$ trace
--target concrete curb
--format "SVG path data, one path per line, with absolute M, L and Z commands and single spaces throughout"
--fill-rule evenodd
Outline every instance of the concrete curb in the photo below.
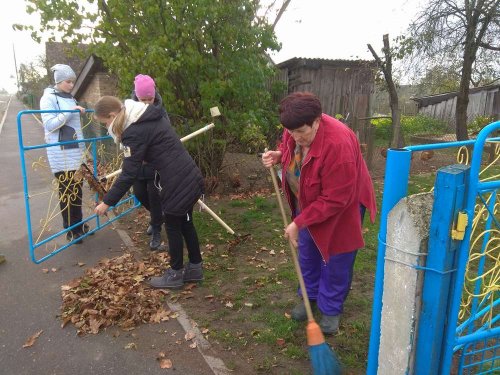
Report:
M 12 94 L 10 97 L 9 95 L 9 101 L 6 108 L 1 121 L 0 124 L 0 133 L 1 133 L 6 117 L 9 109 L 12 98 Z
M 176 312 L 180 315 L 176 318 L 181 325 L 186 333 L 191 332 L 195 334 L 195 339 L 197 343 L 197 348 L 207 364 L 211 369 L 215 375 L 227 375 L 232 372 L 227 368 L 222 360 L 218 358 L 209 355 L 204 352 L 208 351 L 211 347 L 210 343 L 205 339 L 203 335 L 198 328 L 193 320 L 189 318 L 187 314 L 180 304 L 169 302 L 168 305 L 171 310 Z
M 190 319 L 185 311 L 179 303 L 167 302 L 168 307 L 173 311 L 177 312 L 179 316 L 177 318 L 185 333 L 191 332 L 195 334 L 194 340 L 197 342 L 197 348 L 207 364 L 213 372 L 214 375 L 229 375 L 231 372 L 225 365 L 221 359 L 207 354 L 206 352 L 211 349 L 211 345 L 205 338 L 192 319 Z M 138 251 L 128 233 L 124 230 L 116 228 L 116 231 L 127 248 L 131 250 Z

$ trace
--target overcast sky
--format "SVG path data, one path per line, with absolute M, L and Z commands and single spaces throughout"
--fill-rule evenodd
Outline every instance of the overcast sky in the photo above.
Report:
M 370 59 L 371 57 L 365 44 L 371 43 L 377 51 L 381 50 L 383 33 L 389 33 L 392 38 L 403 32 L 413 18 L 423 0 L 384 0 L 380 1 L 366 0 L 292 0 L 286 12 L 277 25 L 276 32 L 278 39 L 282 44 L 281 51 L 272 55 L 276 63 L 295 57 L 338 59 Z M 25 14 L 24 0 L 9 1 L 8 9 L 0 13 L 0 45 L 3 55 L 0 61 L 0 89 L 4 88 L 11 92 L 15 92 L 16 84 L 13 45 L 15 49 L 17 65 L 35 60 L 37 56 L 44 54 L 44 45 L 33 41 L 28 32 L 13 31 L 11 25 L 15 23 L 29 23 L 36 24 L 36 17 L 30 17 Z

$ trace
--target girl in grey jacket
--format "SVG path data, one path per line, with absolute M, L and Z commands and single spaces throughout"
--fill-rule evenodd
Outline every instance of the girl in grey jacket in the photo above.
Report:
M 79 106 L 71 94 L 76 78 L 74 71 L 68 65 L 56 64 L 50 69 L 54 74 L 55 86 L 46 88 L 40 102 L 40 110 L 79 110 L 80 113 L 62 112 L 58 113 L 42 113 L 42 118 L 45 135 L 45 140 L 47 144 L 83 139 L 83 135 L 80 120 L 80 114 L 85 112 L 84 108 Z M 82 181 L 75 181 L 75 173 L 80 167 L 83 160 L 84 150 L 84 142 L 64 145 L 47 147 L 47 154 L 50 167 L 58 182 L 59 200 L 64 229 L 70 227 L 82 221 Z M 85 232 L 89 230 L 87 224 L 76 226 L 66 234 L 68 242 L 78 238 Z M 81 243 L 80 239 L 75 243 Z

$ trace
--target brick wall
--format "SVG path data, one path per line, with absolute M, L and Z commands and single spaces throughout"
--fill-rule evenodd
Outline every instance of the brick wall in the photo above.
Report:
M 99 72 L 94 74 L 86 88 L 83 94 L 78 99 L 79 102 L 83 104 L 88 108 L 92 108 L 101 96 L 108 95 L 112 95 L 116 96 L 118 94 L 117 81 L 116 77 L 104 72 Z

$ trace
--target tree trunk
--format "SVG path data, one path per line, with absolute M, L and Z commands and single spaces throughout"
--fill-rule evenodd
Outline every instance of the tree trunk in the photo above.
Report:
M 472 66 L 474 62 L 477 50 L 477 48 L 474 43 L 476 26 L 476 20 L 472 17 L 471 22 L 467 26 L 466 34 L 464 44 L 464 54 L 462 71 L 459 92 L 457 98 L 455 117 L 456 123 L 456 136 L 458 141 L 466 140 L 469 139 L 467 128 L 467 109 L 469 101 L 469 87 L 472 75 Z
M 397 100 L 394 107 L 391 101 L 391 115 L 392 119 L 393 135 L 391 145 L 392 148 L 400 148 L 404 146 L 404 139 L 403 134 L 401 130 L 401 112 L 398 105 Z
M 391 109 L 392 125 L 393 134 L 392 135 L 391 147 L 396 148 L 400 148 L 404 146 L 404 142 L 403 133 L 401 127 L 401 112 L 399 106 L 399 100 L 395 83 L 394 82 L 392 72 L 392 55 L 389 43 L 389 35 L 385 34 L 383 37 L 383 42 L 384 46 L 383 50 L 385 55 L 385 68 L 384 73 L 389 93 L 390 105 Z
M 457 98 L 455 118 L 456 120 L 456 138 L 460 141 L 469 139 L 467 128 L 467 109 L 469 101 L 469 86 L 472 74 L 472 67 L 475 55 L 475 47 L 470 41 L 469 37 L 466 37 L 464 49 L 464 58 L 459 91 Z
M 391 147 L 396 148 L 400 148 L 404 146 L 404 138 L 401 126 L 401 112 L 399 108 L 399 100 L 392 74 L 392 55 L 389 43 L 389 35 L 385 34 L 383 37 L 384 48 L 383 49 L 385 59 L 384 63 L 369 43 L 367 46 L 374 57 L 380 69 L 384 75 L 388 90 L 391 110 L 392 126 L 392 134 Z
M 456 124 L 456 137 L 458 141 L 466 140 L 468 139 L 467 122 L 467 109 L 469 100 L 468 96 L 469 92 L 468 82 L 466 83 L 461 82 L 460 86 L 460 90 L 457 97 L 456 110 L 455 116 Z M 464 81 L 463 75 L 461 81 Z

